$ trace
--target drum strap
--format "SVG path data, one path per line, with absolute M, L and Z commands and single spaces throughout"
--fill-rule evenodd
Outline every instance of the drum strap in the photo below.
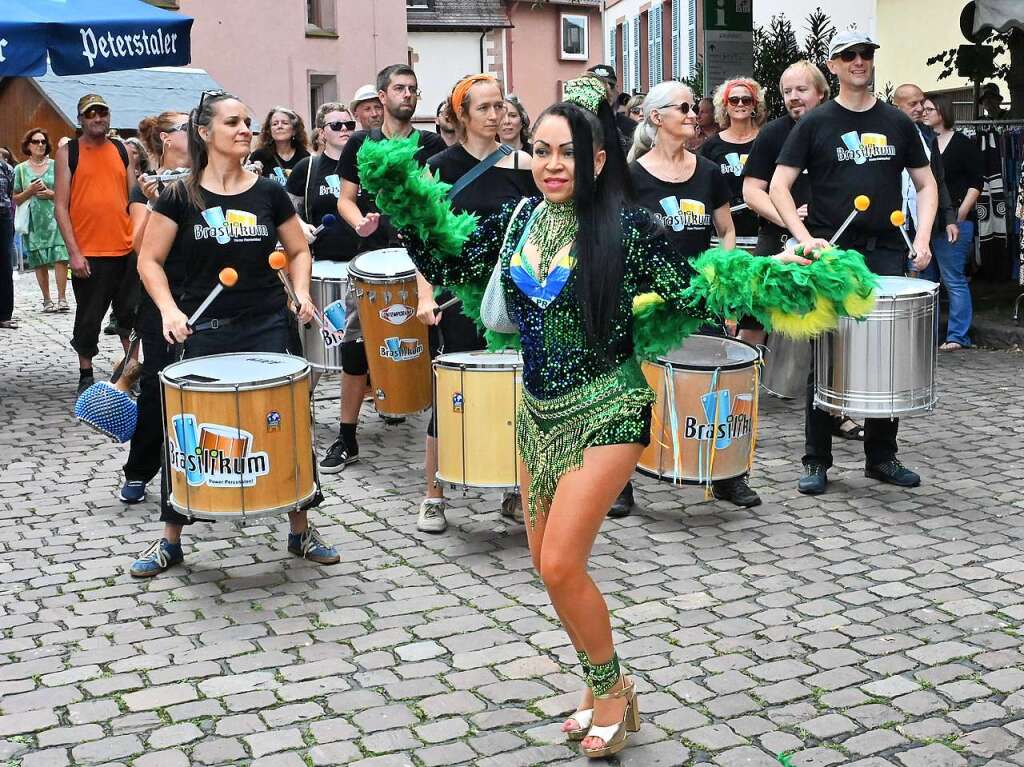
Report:
M 458 179 L 449 191 L 448 196 L 449 200 L 454 199 L 457 195 L 481 176 L 485 172 L 496 165 L 503 157 L 511 155 L 515 150 L 507 145 L 501 144 L 495 151 L 482 160 L 469 171 Z

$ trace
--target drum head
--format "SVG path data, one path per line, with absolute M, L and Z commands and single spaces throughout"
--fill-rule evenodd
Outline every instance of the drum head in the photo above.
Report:
M 657 362 L 668 367 L 693 370 L 736 369 L 744 368 L 756 362 L 760 355 L 756 349 L 736 339 L 702 335 L 695 335 L 686 339 L 680 347 L 659 358 Z
M 314 261 L 312 267 L 312 278 L 323 280 L 346 280 L 348 275 L 349 262 L 325 261 Z
M 378 280 L 390 281 L 396 278 L 409 277 L 415 273 L 415 266 L 404 248 L 389 248 L 367 252 L 356 257 L 351 263 L 349 270 L 353 276 L 371 282 Z
M 508 351 L 489 352 L 485 351 L 476 351 L 472 352 L 459 352 L 439 355 L 434 362 L 435 367 L 454 368 L 494 368 L 509 369 L 522 367 L 522 356 L 518 352 Z
M 875 293 L 879 297 L 892 297 L 929 294 L 938 290 L 939 284 L 924 279 L 892 276 L 880 276 L 878 280 L 878 286 Z
M 310 369 L 306 360 L 291 355 L 271 353 L 236 353 L 201 357 L 172 364 L 163 369 L 161 377 L 170 384 L 195 388 L 232 389 L 239 387 L 244 389 L 255 388 L 273 381 L 300 375 Z

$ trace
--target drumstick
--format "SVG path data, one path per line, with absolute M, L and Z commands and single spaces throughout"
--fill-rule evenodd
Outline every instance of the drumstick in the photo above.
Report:
M 749 209 L 749 207 L 746 203 L 743 203 L 730 207 L 730 212 L 733 213 L 743 210 Z
M 439 314 L 443 311 L 454 306 L 460 302 L 460 298 L 453 298 L 440 305 L 435 307 L 434 312 L 435 316 Z
M 285 272 L 285 268 L 287 264 L 287 256 L 282 251 L 274 251 L 268 258 L 269 265 L 276 273 L 283 285 L 290 300 L 294 305 L 297 312 L 301 306 L 301 304 Z M 313 316 L 319 327 L 323 330 L 323 324 L 316 312 L 314 312 Z
M 903 227 L 906 219 L 904 213 L 900 210 L 894 210 L 890 216 L 890 221 L 901 233 L 909 251 L 913 253 L 914 249 L 907 232 Z
M 334 227 L 337 223 L 338 219 L 334 214 L 327 213 L 322 219 L 322 223 L 313 230 L 312 237 L 315 240 L 325 229 Z
M 865 195 L 858 195 L 854 201 L 854 208 L 842 224 L 829 241 L 833 246 L 835 244 L 855 218 L 858 212 L 864 212 L 870 207 L 870 198 Z
M 233 287 L 236 283 L 238 279 L 238 275 L 235 269 L 229 267 L 221 270 L 218 276 L 219 281 L 207 297 L 188 320 L 186 324 L 190 327 L 194 326 L 196 322 L 222 291 L 226 287 Z

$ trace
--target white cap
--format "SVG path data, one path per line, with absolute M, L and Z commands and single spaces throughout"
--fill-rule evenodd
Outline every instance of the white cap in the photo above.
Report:
M 354 95 L 349 107 L 353 110 L 362 102 L 370 100 L 379 99 L 379 95 L 376 87 L 372 84 L 367 84 L 358 88 Z
M 856 45 L 865 45 L 875 49 L 880 47 L 868 34 L 857 29 L 847 29 L 835 35 L 830 44 L 829 51 L 829 57 L 830 59 L 835 57 L 845 50 Z

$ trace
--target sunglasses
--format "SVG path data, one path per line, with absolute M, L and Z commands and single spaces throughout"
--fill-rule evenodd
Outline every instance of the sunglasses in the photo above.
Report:
M 629 114 L 636 115 L 642 115 L 644 111 L 640 108 L 635 107 L 629 110 Z
M 208 90 L 202 92 L 198 108 L 201 110 L 205 102 L 209 99 L 214 99 L 220 97 L 225 97 L 229 94 L 223 90 Z
M 754 100 L 752 96 L 730 96 L 728 99 L 728 103 L 733 106 L 737 106 L 741 105 L 745 106 L 749 106 L 753 104 Z
M 49 142 L 45 139 L 32 139 L 27 143 L 34 145 L 47 145 Z
M 850 63 L 854 61 L 859 54 L 862 60 L 869 61 L 874 59 L 875 51 L 873 48 L 858 48 L 856 49 L 848 49 L 839 53 L 838 56 L 843 62 Z
M 334 121 L 326 123 L 325 126 L 335 132 L 339 132 L 343 130 L 354 131 L 357 123 L 353 120 L 349 120 L 347 121 Z
M 689 113 L 693 107 L 693 105 L 687 102 L 682 102 L 674 104 L 668 104 L 663 107 L 659 108 L 659 110 L 663 110 L 673 108 L 678 108 L 681 114 L 685 116 Z
M 107 107 L 99 106 L 89 107 L 83 114 L 83 118 L 92 119 L 98 116 L 101 117 L 105 117 L 109 115 L 109 110 Z
M 186 121 L 170 128 L 163 132 L 169 134 L 179 132 L 183 132 L 187 131 L 189 123 Z

